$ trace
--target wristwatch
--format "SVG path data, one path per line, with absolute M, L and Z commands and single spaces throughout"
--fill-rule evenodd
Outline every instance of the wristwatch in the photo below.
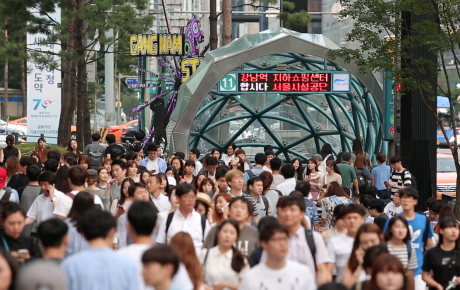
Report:
M 51 198 L 51 202 L 56 202 L 57 201 L 56 197 L 52 197 L 54 198 Z

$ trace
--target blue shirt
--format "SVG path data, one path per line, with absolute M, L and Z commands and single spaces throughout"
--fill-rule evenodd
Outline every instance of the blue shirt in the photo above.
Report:
M 414 275 L 422 275 L 423 257 L 424 248 L 423 241 L 423 237 L 426 230 L 429 230 L 428 235 L 428 239 L 432 238 L 434 234 L 432 229 L 430 226 L 426 229 L 426 222 L 427 218 L 421 214 L 415 213 L 415 218 L 412 220 L 407 220 L 409 227 L 411 238 L 412 247 L 415 251 L 417 256 L 418 269 L 417 267 L 414 271 Z M 387 229 L 390 219 L 388 219 L 385 225 L 384 229 L 384 233 L 386 233 Z
M 73 255 L 67 258 L 62 262 L 61 267 L 68 279 L 68 290 L 103 290 L 107 289 L 114 290 L 140 290 L 137 266 L 133 261 L 115 252 L 109 248 L 90 248 L 79 253 Z
M 319 225 L 320 221 L 318 215 L 317 207 L 313 202 L 308 199 L 304 197 L 304 200 L 306 204 L 306 208 L 305 213 L 304 215 L 309 217 L 311 221 L 311 229 L 313 229 L 313 225 L 314 223 L 318 223 Z
M 167 168 L 167 166 L 166 161 L 162 158 L 157 157 L 157 162 L 159 169 L 159 170 L 161 173 L 165 173 Z M 139 167 L 140 166 L 148 167 L 147 166 L 147 162 L 148 164 L 149 157 L 147 157 L 140 161 Z
M 253 167 L 255 168 L 249 170 L 255 175 L 253 176 L 258 176 L 264 171 L 263 167 Z M 251 178 L 247 172 L 245 172 L 244 175 L 244 185 L 247 185 L 248 180 Z
M 378 165 L 377 167 L 373 168 L 372 173 L 374 177 L 375 185 L 378 190 L 385 190 L 386 188 L 384 181 L 389 181 L 390 179 L 391 171 L 391 167 L 387 165 L 381 164 L 383 165 Z

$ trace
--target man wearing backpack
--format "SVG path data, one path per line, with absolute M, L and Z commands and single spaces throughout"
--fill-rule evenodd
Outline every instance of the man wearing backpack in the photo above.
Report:
M 247 183 L 250 178 L 255 176 L 259 176 L 264 170 L 263 167 L 265 164 L 267 160 L 267 156 L 263 153 L 257 153 L 255 156 L 255 167 L 252 169 L 246 170 L 244 174 L 244 181 L 243 192 L 247 192 Z
M 311 228 L 318 232 L 319 232 L 319 226 L 320 220 L 318 214 L 317 206 L 313 202 L 308 199 L 309 193 L 310 195 L 311 186 L 308 181 L 301 181 L 296 185 L 295 190 L 301 192 L 303 198 L 306 205 L 305 216 L 308 216 L 311 222 Z
M 331 262 L 323 238 L 318 232 L 312 231 L 302 227 L 301 223 L 304 218 L 305 209 L 306 209 L 305 203 L 302 199 L 295 195 L 291 195 L 284 198 L 281 202 L 278 212 L 278 219 L 287 229 L 289 233 L 289 247 L 286 259 L 300 263 L 307 266 L 310 270 L 314 277 L 316 277 L 316 282 L 318 286 L 330 282 L 332 277 L 327 265 Z M 267 254 L 264 250 L 261 257 L 260 263 L 267 262 Z
M 165 216 L 158 215 L 159 219 L 158 223 L 159 225 L 158 234 L 156 238 L 156 243 L 161 244 L 169 244 L 169 243 L 173 236 L 179 232 L 185 232 L 191 235 L 197 254 L 201 252 L 205 238 L 208 234 L 210 230 L 210 225 L 206 218 L 194 210 L 196 198 L 196 192 L 192 184 L 182 183 L 176 187 L 176 196 L 179 203 L 179 206 L 177 210 Z
M 433 231 L 430 225 L 430 220 L 424 215 L 415 212 L 415 206 L 417 205 L 419 197 L 418 191 L 414 187 L 399 188 L 399 195 L 401 200 L 403 211 L 401 215 L 405 218 L 409 226 L 412 242 L 412 247 L 416 250 L 418 268 L 414 270 L 414 276 L 415 290 L 425 290 L 426 284 L 422 279 L 422 269 L 425 249 L 433 248 L 435 245 L 432 238 L 434 236 Z M 389 219 L 384 227 L 384 234 L 388 229 Z
M 410 172 L 402 166 L 402 160 L 401 156 L 395 155 L 390 159 L 390 163 L 393 169 L 390 177 L 390 181 L 384 182 L 387 188 L 391 193 L 393 198 L 394 193 L 401 189 L 413 186 L 412 177 Z
M 249 194 L 249 195 L 255 202 L 259 220 L 264 217 L 267 216 L 272 216 L 273 214 L 273 210 L 271 205 L 269 201 L 266 197 L 262 195 L 263 191 L 263 179 L 258 176 L 254 176 L 256 177 L 251 177 L 248 182 Z
M 99 133 L 95 133 L 93 134 L 92 135 L 92 139 L 93 143 L 86 146 L 84 152 L 85 155 L 89 156 L 92 168 L 97 168 L 101 166 L 103 161 L 103 158 L 105 154 L 105 147 L 99 144 L 99 141 L 101 137 Z

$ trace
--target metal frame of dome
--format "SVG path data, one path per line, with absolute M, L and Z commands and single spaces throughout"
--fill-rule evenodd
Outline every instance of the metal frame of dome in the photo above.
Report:
M 317 153 L 321 148 L 320 143 L 330 143 L 333 135 L 340 136 L 340 145 L 332 148 L 335 154 L 341 151 L 351 151 L 350 141 L 357 138 L 363 140 L 366 152 L 375 153 L 379 151 L 387 152 L 386 143 L 382 139 L 382 117 L 383 91 L 372 73 L 361 74 L 356 64 L 338 59 L 332 62 L 325 59 L 328 50 L 339 48 L 323 35 L 303 34 L 281 28 L 276 28 L 256 34 L 244 36 L 225 46 L 208 53 L 196 72 L 180 89 L 177 107 L 171 118 L 178 121 L 173 131 L 174 143 L 177 151 L 188 152 L 190 145 L 195 148 L 201 141 L 223 150 L 230 144 L 254 122 L 258 122 L 272 140 L 272 146 L 277 149 L 276 154 L 284 154 L 286 160 L 290 160 L 292 156 L 299 157 L 305 160 L 307 158 L 304 153 L 296 151 L 295 146 L 312 139 Z M 235 70 L 275 70 L 277 64 L 291 65 L 295 63 L 302 66 L 295 69 L 314 71 L 319 70 L 350 71 L 353 93 L 343 94 L 330 93 L 314 95 L 323 95 L 325 99 L 324 106 L 311 101 L 311 95 L 281 95 L 278 100 L 261 109 L 253 108 L 229 95 L 216 96 L 215 85 L 227 74 Z M 294 125 L 308 133 L 293 142 L 284 142 L 264 120 L 271 119 Z M 249 119 L 246 123 L 225 142 L 216 141 L 204 134 L 219 126 L 238 119 Z M 296 108 L 304 124 L 283 116 L 275 116 L 266 114 L 276 107 L 287 103 Z M 336 130 L 321 130 L 308 115 L 304 106 L 312 108 L 325 117 Z M 229 117 L 223 116 L 215 122 L 211 123 L 227 104 L 245 109 L 243 115 Z M 237 144 L 242 147 L 259 147 L 269 144 L 252 140 Z M 192 131 L 195 119 L 210 110 L 205 122 Z M 348 102 L 351 109 L 350 113 L 342 101 Z M 262 59 L 268 60 L 260 65 L 255 60 Z M 347 128 L 348 124 L 352 127 L 348 132 Z M 202 104 L 207 97 L 207 104 Z

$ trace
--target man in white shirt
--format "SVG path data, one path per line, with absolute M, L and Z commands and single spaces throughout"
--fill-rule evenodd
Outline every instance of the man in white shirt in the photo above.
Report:
M 403 210 L 401 203 L 400 197 L 399 196 L 399 192 L 395 192 L 393 195 L 392 201 L 386 205 L 385 209 L 384 207 L 384 212 L 388 217 L 390 219 L 394 216 L 401 214 Z
M 139 278 L 141 289 L 147 290 L 154 289 L 145 285 L 142 275 L 142 256 L 146 250 L 154 246 L 154 244 L 151 237 L 157 220 L 157 215 L 151 203 L 140 201 L 135 201 L 127 212 L 128 228 L 129 234 L 133 241 L 133 243 L 119 250 L 118 253 L 134 261 L 138 268 Z M 174 283 L 180 286 L 185 290 L 192 290 L 194 287 L 186 270 L 184 265 L 180 264 L 179 268 L 176 274 L 173 278 L 173 283 Z
M 234 143 L 231 143 L 227 148 L 226 150 L 227 154 L 222 154 L 221 158 L 223 162 L 224 160 L 225 165 L 229 166 L 230 162 L 235 158 L 235 154 L 234 153 L 237 147 Z
M 202 170 L 203 166 L 201 162 L 198 159 L 200 155 L 200 150 L 196 148 L 194 148 L 190 150 L 189 155 L 189 159 L 195 162 L 195 168 L 192 175 L 197 176 L 200 171 Z
M 118 245 L 118 249 L 125 247 L 133 242 L 132 238 L 129 234 L 128 221 L 128 217 L 126 212 L 119 217 L 117 225 Z M 128 191 L 129 195 L 134 197 L 134 201 L 142 201 L 149 202 L 149 194 L 145 187 L 142 183 L 134 183 L 133 185 L 129 186 Z M 154 236 L 151 236 L 152 242 L 154 241 Z M 155 208 L 152 209 L 155 210 Z
M 283 199 L 278 210 L 278 219 L 287 229 L 289 233 L 289 248 L 286 259 L 298 262 L 308 267 L 310 271 L 316 279 L 317 286 L 330 282 L 332 279 L 331 273 L 328 268 L 328 263 L 330 263 L 330 259 L 322 236 L 318 232 L 312 231 L 308 231 L 302 227 L 301 223 L 304 218 L 304 216 L 306 205 L 303 199 L 295 195 L 291 195 Z M 262 253 L 261 262 L 266 261 L 266 253 Z M 313 243 L 314 243 L 315 253 L 314 258 L 312 254 Z
M 309 268 L 304 265 L 294 261 L 286 259 L 286 255 L 290 246 L 288 230 L 282 225 L 276 222 L 271 222 L 263 227 L 260 236 L 261 246 L 267 254 L 266 262 L 260 263 L 249 270 L 240 285 L 239 290 L 252 290 L 256 289 L 273 290 L 287 289 L 292 290 L 316 290 L 316 284 L 313 276 Z
M 167 197 L 161 193 L 161 191 L 160 187 L 162 182 L 162 178 L 160 176 L 156 175 L 151 175 L 148 180 L 147 185 L 147 189 L 150 195 L 150 198 L 154 205 L 157 211 L 157 212 L 161 212 L 170 210 L 171 209 L 171 205 L 168 197 Z
M 156 174 L 160 173 L 165 173 L 167 168 L 167 165 L 165 160 L 161 158 L 158 158 L 157 151 L 158 147 L 156 144 L 152 143 L 148 143 L 146 147 L 148 153 L 148 157 L 144 158 L 140 163 L 139 166 L 143 166 L 147 168 L 147 170 L 152 171 Z
M 55 189 L 56 176 L 53 172 L 49 171 L 45 171 L 39 176 L 38 181 L 43 194 L 39 195 L 34 201 L 29 209 L 27 213 L 26 224 L 33 224 L 36 220 L 39 226 L 41 222 L 53 217 L 54 217 L 53 211 L 56 205 L 58 200 L 65 194 L 60 191 Z
M 340 283 L 342 282 L 343 274 L 346 264 L 351 254 L 353 246 L 354 241 L 359 228 L 363 225 L 365 221 L 364 217 L 366 213 L 364 209 L 361 205 L 355 204 L 351 204 L 347 206 L 346 212 L 344 216 L 344 220 L 347 228 L 348 233 L 333 238 L 328 242 L 327 248 L 331 262 L 329 266 L 331 273 L 335 266 L 337 273 L 336 282 Z
M 281 169 L 282 174 L 285 179 L 285 181 L 278 185 L 276 188 L 278 190 L 284 195 L 282 196 L 288 196 L 291 192 L 295 190 L 296 183 L 295 174 L 295 170 L 292 164 L 287 163 L 282 166 L 282 171 Z
M 179 203 L 179 207 L 175 212 L 171 213 L 164 218 L 160 218 L 158 234 L 156 240 L 157 244 L 169 244 L 170 240 L 176 233 L 181 232 L 189 233 L 193 241 L 197 255 L 199 254 L 203 245 L 204 238 L 206 237 L 210 230 L 210 225 L 206 218 L 195 211 L 194 208 L 196 200 L 196 192 L 193 186 L 186 183 L 182 183 L 176 187 L 176 196 Z
M 70 193 L 64 195 L 59 198 L 53 212 L 57 217 L 63 220 L 67 218 L 73 203 L 74 197 L 81 191 L 85 191 L 85 184 L 87 176 L 87 170 L 81 166 L 75 164 L 69 171 L 69 176 L 68 181 L 72 190 Z M 102 208 L 104 207 L 101 199 L 98 195 L 94 195 L 94 203 Z

